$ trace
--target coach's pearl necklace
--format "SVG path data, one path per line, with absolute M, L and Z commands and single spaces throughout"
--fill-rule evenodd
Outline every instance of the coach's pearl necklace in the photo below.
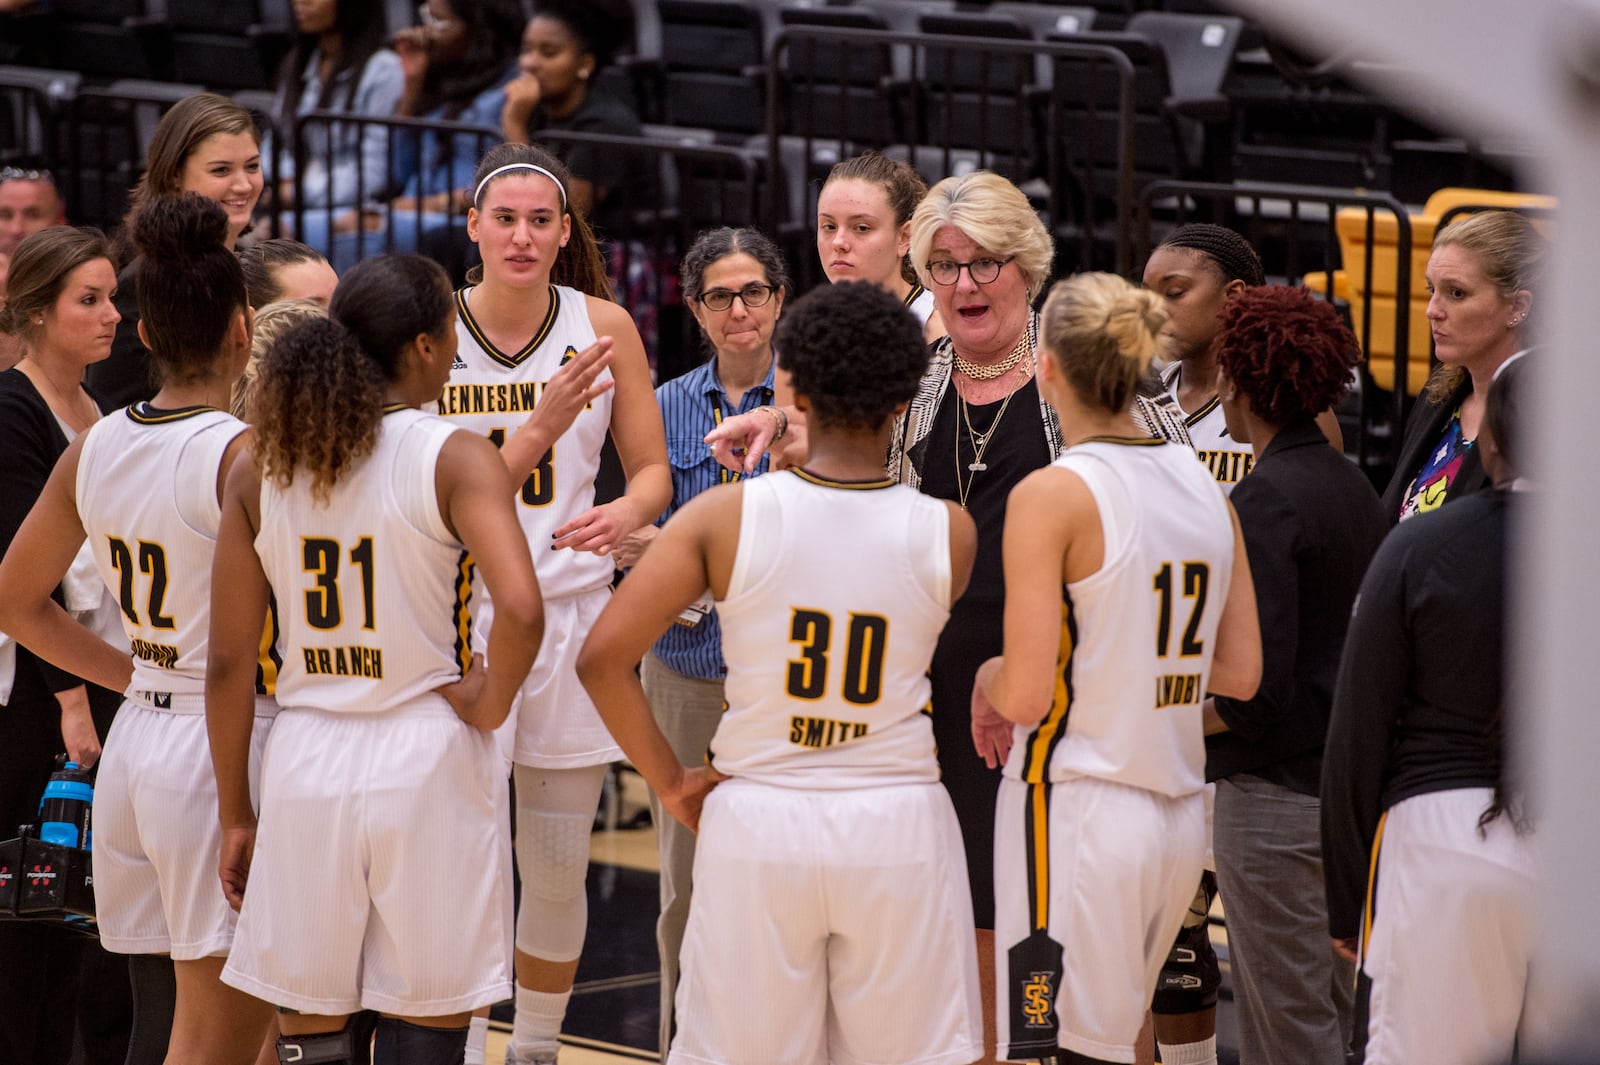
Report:
M 974 380 L 983 381 L 994 380 L 1012 371 L 1031 350 L 1028 331 L 1024 330 L 1023 334 L 1009 356 L 1000 362 L 988 365 L 973 363 L 954 353 L 954 366 L 957 371 Z

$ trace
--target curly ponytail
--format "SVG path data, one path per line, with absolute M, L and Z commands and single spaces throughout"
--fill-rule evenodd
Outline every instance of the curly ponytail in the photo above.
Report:
M 312 319 L 295 325 L 266 350 L 260 361 L 251 411 L 257 426 L 257 446 L 264 477 L 286 489 L 299 471 L 311 474 L 312 497 L 325 502 L 339 478 L 370 453 L 376 441 L 387 385 L 401 374 L 405 354 L 420 334 L 441 338 L 452 327 L 453 299 L 447 275 L 436 262 L 416 255 L 379 256 L 356 264 L 341 280 L 330 303 L 328 320 Z

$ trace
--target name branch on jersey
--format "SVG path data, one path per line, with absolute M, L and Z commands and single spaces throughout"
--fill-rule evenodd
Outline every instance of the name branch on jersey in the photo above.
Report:
M 306 673 L 313 675 L 351 676 L 379 680 L 383 679 L 383 653 L 381 649 L 355 645 L 331 647 L 303 647 L 302 651 Z

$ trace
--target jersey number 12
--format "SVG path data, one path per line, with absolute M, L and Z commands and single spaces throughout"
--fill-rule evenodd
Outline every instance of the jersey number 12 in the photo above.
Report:
M 1209 581 L 1209 565 L 1203 562 L 1184 562 L 1182 572 L 1182 597 L 1192 600 L 1187 624 L 1184 629 L 1179 649 L 1181 658 L 1199 656 L 1203 650 L 1203 642 L 1197 635 L 1204 611 Z M 1164 658 L 1168 656 L 1172 622 L 1174 590 L 1173 581 L 1173 563 L 1167 561 L 1155 574 L 1153 582 L 1158 598 L 1158 616 L 1156 642 L 1157 656 Z

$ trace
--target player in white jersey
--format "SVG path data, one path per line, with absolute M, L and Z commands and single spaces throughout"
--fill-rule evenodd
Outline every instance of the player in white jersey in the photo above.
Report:
M 536 145 L 505 144 L 491 150 L 480 163 L 467 228 L 482 253 L 482 270 L 457 294 L 459 353 L 437 409 L 450 422 L 494 439 L 519 486 L 515 510 L 534 553 L 545 600 L 548 637 L 505 735 L 515 767 L 516 843 L 522 890 L 516 933 L 517 1013 L 509 1054 L 513 1062 L 552 1061 L 587 926 L 585 880 L 590 834 L 608 765 L 622 757 L 572 671 L 579 644 L 607 601 L 615 567 L 609 553 L 620 538 L 655 519 L 670 502 L 672 488 L 664 435 L 642 342 L 628 312 L 612 300 L 595 241 L 582 215 L 569 210 L 566 168 Z M 628 481 L 623 497 L 595 506 L 595 482 L 606 432 L 610 431 Z M 492 595 L 478 625 L 493 617 Z
M 510 862 L 504 772 L 491 730 L 504 720 L 540 643 L 543 613 L 528 548 L 512 509 L 512 483 L 492 443 L 415 409 L 438 396 L 455 354 L 455 311 L 447 278 L 438 264 L 412 255 L 369 259 L 351 270 L 333 293 L 329 319 L 303 322 L 281 337 L 260 363 L 253 409 L 257 424 L 249 447 L 227 480 L 213 581 L 212 656 L 205 689 L 223 830 L 221 877 L 230 901 L 241 905 L 237 935 L 223 980 L 279 1007 L 279 1061 L 353 1062 L 366 1053 L 346 1027 L 349 1013 L 379 1010 L 373 1062 L 437 1065 L 462 1061 L 470 1012 L 510 994 Z M 252 617 L 271 592 L 278 604 L 284 661 L 277 690 L 281 706 L 264 762 L 259 826 L 247 800 L 245 758 Z M 474 565 L 498 600 L 486 668 L 467 672 L 471 627 L 467 613 Z
M 1056 462 L 1023 480 L 1009 497 L 1004 546 L 1007 594 L 1004 654 L 981 667 L 973 697 L 973 734 L 980 756 L 1005 764 L 996 817 L 998 1024 L 1002 1058 L 1131 1063 L 1147 1004 L 1200 874 L 1204 847 L 1202 702 L 1206 693 L 1253 695 L 1262 668 L 1253 593 L 1237 527 L 1221 491 L 1187 451 L 1139 432 L 1129 411 L 1166 317 L 1157 299 L 1110 274 L 1084 274 L 1056 285 L 1043 310 L 1040 386 L 1059 416 L 1068 447 Z
M 686 504 L 665 526 L 602 615 L 580 656 L 579 672 L 619 741 L 674 816 L 699 832 L 670 1063 L 793 1062 L 966 1063 L 982 1056 L 982 1027 L 964 855 L 951 801 L 938 781 L 926 672 L 951 602 L 964 590 L 975 550 L 977 529 L 964 511 L 883 479 L 882 458 L 890 426 L 925 371 L 927 355 L 913 319 L 876 286 L 845 283 L 816 290 L 787 310 L 774 343 L 812 427 L 807 467 L 713 488 Z M 632 664 L 708 586 L 724 621 L 728 711 L 711 743 L 711 766 L 683 767 L 655 723 Z
M 51 605 L 49 595 L 87 536 L 100 577 L 117 597 L 134 658 L 131 682 L 105 743 L 94 799 L 94 864 L 97 919 L 105 948 L 129 955 L 170 955 L 177 976 L 170 1042 L 150 1008 L 146 966 L 133 965 L 142 1016 L 135 1028 L 136 1054 L 149 1054 L 148 1040 L 168 1043 L 168 1061 L 253 1063 L 262 1046 L 271 1015 L 266 1005 L 218 980 L 234 935 L 234 917 L 215 875 L 221 836 L 203 711 L 211 606 L 210 586 L 223 480 L 241 449 L 243 424 L 226 412 L 231 389 L 250 352 L 250 316 L 242 269 L 227 247 L 228 216 L 214 201 L 186 194 L 152 200 L 133 217 L 132 236 L 142 255 L 136 275 L 142 318 L 138 328 L 162 380 L 156 396 L 102 419 L 65 452 L 37 509 L 7 557 L 6 592 L 45 613 L 40 629 L 27 625 L 7 629 L 48 656 L 86 664 L 116 653 Z M 250 782 L 254 781 L 274 704 L 255 693 L 264 606 L 252 618 L 244 736 Z
M 1218 225 L 1197 223 L 1179 226 L 1151 254 L 1143 273 L 1143 286 L 1163 298 L 1169 316 L 1163 334 L 1170 363 L 1161 370 L 1161 383 L 1182 415 L 1195 452 L 1226 493 L 1250 471 L 1254 461 L 1251 445 L 1229 435 L 1217 394 L 1217 348 L 1223 310 L 1230 299 L 1247 288 L 1265 284 L 1264 270 L 1256 252 L 1240 233 Z M 1215 1065 L 1215 1006 L 1222 973 L 1208 935 L 1207 916 L 1217 889 L 1208 843 L 1207 868 L 1158 985 L 1153 1005 L 1156 1033 L 1165 1061 L 1179 1060 L 1184 1065 Z M 1336 448 L 1343 446 L 1337 420 L 1330 409 L 1317 422 Z M 1207 785 L 1208 824 L 1212 787 Z
M 1161 370 L 1161 382 L 1181 410 L 1196 453 L 1226 491 L 1247 473 L 1253 460 L 1250 443 L 1233 440 L 1228 434 L 1217 398 L 1215 343 L 1220 330 L 1220 317 L 1227 300 L 1248 287 L 1266 283 L 1260 259 L 1247 241 L 1232 229 L 1204 223 L 1182 225 L 1153 251 L 1144 269 L 1143 286 L 1163 298 L 1168 312 L 1166 354 L 1172 361 Z

